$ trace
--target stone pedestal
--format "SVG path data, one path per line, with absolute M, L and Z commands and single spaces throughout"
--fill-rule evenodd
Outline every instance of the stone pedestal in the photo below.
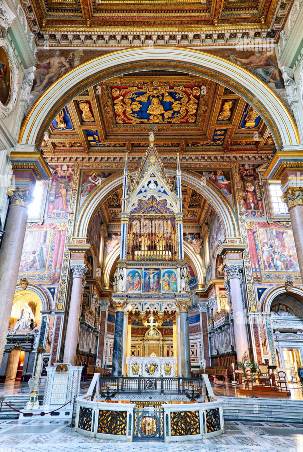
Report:
M 5 346 L 9 320 L 17 281 L 21 257 L 25 234 L 27 221 L 27 205 L 30 200 L 30 192 L 27 190 L 16 190 L 11 198 L 9 210 L 6 223 L 5 232 L 0 252 L 0 286 L 1 290 L 0 317 L 0 362 L 1 362 Z
M 85 274 L 87 271 L 87 267 L 83 264 L 72 264 L 71 267 L 73 278 L 71 295 L 69 312 L 68 317 L 68 321 L 65 340 L 64 357 L 64 362 L 75 364 L 76 353 L 79 336 L 79 322 L 80 316 L 83 287 L 83 282 Z

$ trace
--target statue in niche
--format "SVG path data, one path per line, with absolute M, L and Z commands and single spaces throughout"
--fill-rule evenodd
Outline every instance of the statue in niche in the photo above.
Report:
M 188 271 L 187 267 L 182 267 L 180 271 L 180 284 L 181 292 L 185 292 L 189 290 L 189 282 Z
M 20 331 L 26 331 L 33 330 L 35 326 L 34 321 L 34 315 L 29 305 L 28 304 L 24 304 L 22 308 L 20 317 L 17 321 L 13 329 L 13 332 L 16 333 Z
M 123 269 L 117 268 L 114 278 L 114 287 L 117 292 L 122 292 L 125 290 L 125 286 L 124 275 Z

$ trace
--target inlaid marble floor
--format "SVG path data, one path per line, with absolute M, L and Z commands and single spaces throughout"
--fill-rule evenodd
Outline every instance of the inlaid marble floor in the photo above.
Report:
M 30 452 L 51 451 L 70 452 L 75 451 L 88 452 L 92 451 L 133 452 L 169 452 L 231 451 L 236 452 L 256 451 L 269 452 L 277 451 L 284 452 L 303 451 L 303 424 L 283 424 L 259 422 L 226 422 L 224 434 L 218 437 L 198 442 L 183 442 L 166 444 L 161 442 L 144 442 L 130 443 L 102 441 L 84 437 L 59 420 L 44 421 L 32 419 L 21 424 L 16 421 L 0 421 L 0 452 Z

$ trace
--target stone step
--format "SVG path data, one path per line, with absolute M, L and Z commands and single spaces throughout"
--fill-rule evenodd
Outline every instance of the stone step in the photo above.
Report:
M 227 420 L 247 420 L 256 421 L 279 422 L 303 423 L 303 401 L 299 400 L 298 401 L 292 400 L 277 400 L 262 398 L 255 399 L 250 398 L 250 399 L 227 397 L 220 397 L 223 405 L 224 417 Z
M 19 412 L 14 410 L 15 407 L 18 410 L 22 410 L 25 406 L 29 398 L 28 394 L 24 395 L 17 395 L 5 396 L 4 398 L 4 402 L 8 402 L 13 408 L 12 408 L 4 403 L 3 402 L 2 407 L 0 413 L 0 419 L 2 420 L 17 419 L 19 418 Z

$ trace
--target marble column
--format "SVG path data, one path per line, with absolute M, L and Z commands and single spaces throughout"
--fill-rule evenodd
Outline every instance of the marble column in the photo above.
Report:
M 88 270 L 85 264 L 71 264 L 72 277 L 73 276 L 69 310 L 67 327 L 65 340 L 64 355 L 63 359 L 65 363 L 75 364 L 76 353 L 79 337 L 79 323 L 81 311 L 81 306 L 83 289 L 83 285 L 85 274 Z
M 285 192 L 285 199 L 287 203 L 289 211 L 292 227 L 295 245 L 297 253 L 298 262 L 301 274 L 301 276 L 303 281 L 303 182 L 301 187 L 290 187 L 286 188 Z
M 179 346 L 180 344 L 179 351 L 180 358 L 179 362 L 180 364 L 179 375 L 185 378 L 190 378 L 191 373 L 190 358 L 190 349 L 189 334 L 188 311 L 188 303 L 178 303 L 179 311 L 179 335 L 180 339 Z
M 244 303 L 242 287 L 243 277 L 243 265 L 237 265 L 226 265 L 225 268 L 230 299 L 232 307 L 235 339 L 235 347 L 237 355 L 237 360 L 241 361 L 245 358 L 249 358 L 249 346 L 247 328 L 247 317 Z
M 124 308 L 121 304 L 121 306 L 116 306 L 115 321 L 115 325 L 114 340 L 113 349 L 112 370 L 112 376 L 117 377 L 122 376 L 123 354 L 123 348 L 124 318 Z
M 10 205 L 6 222 L 5 232 L 0 250 L 0 291 L 1 293 L 0 300 L 0 363 L 1 363 L 6 342 L 6 338 L 13 299 L 17 282 L 18 275 L 27 222 L 27 205 L 30 200 L 30 190 L 25 190 L 17 189 L 13 194 L 10 201 Z

